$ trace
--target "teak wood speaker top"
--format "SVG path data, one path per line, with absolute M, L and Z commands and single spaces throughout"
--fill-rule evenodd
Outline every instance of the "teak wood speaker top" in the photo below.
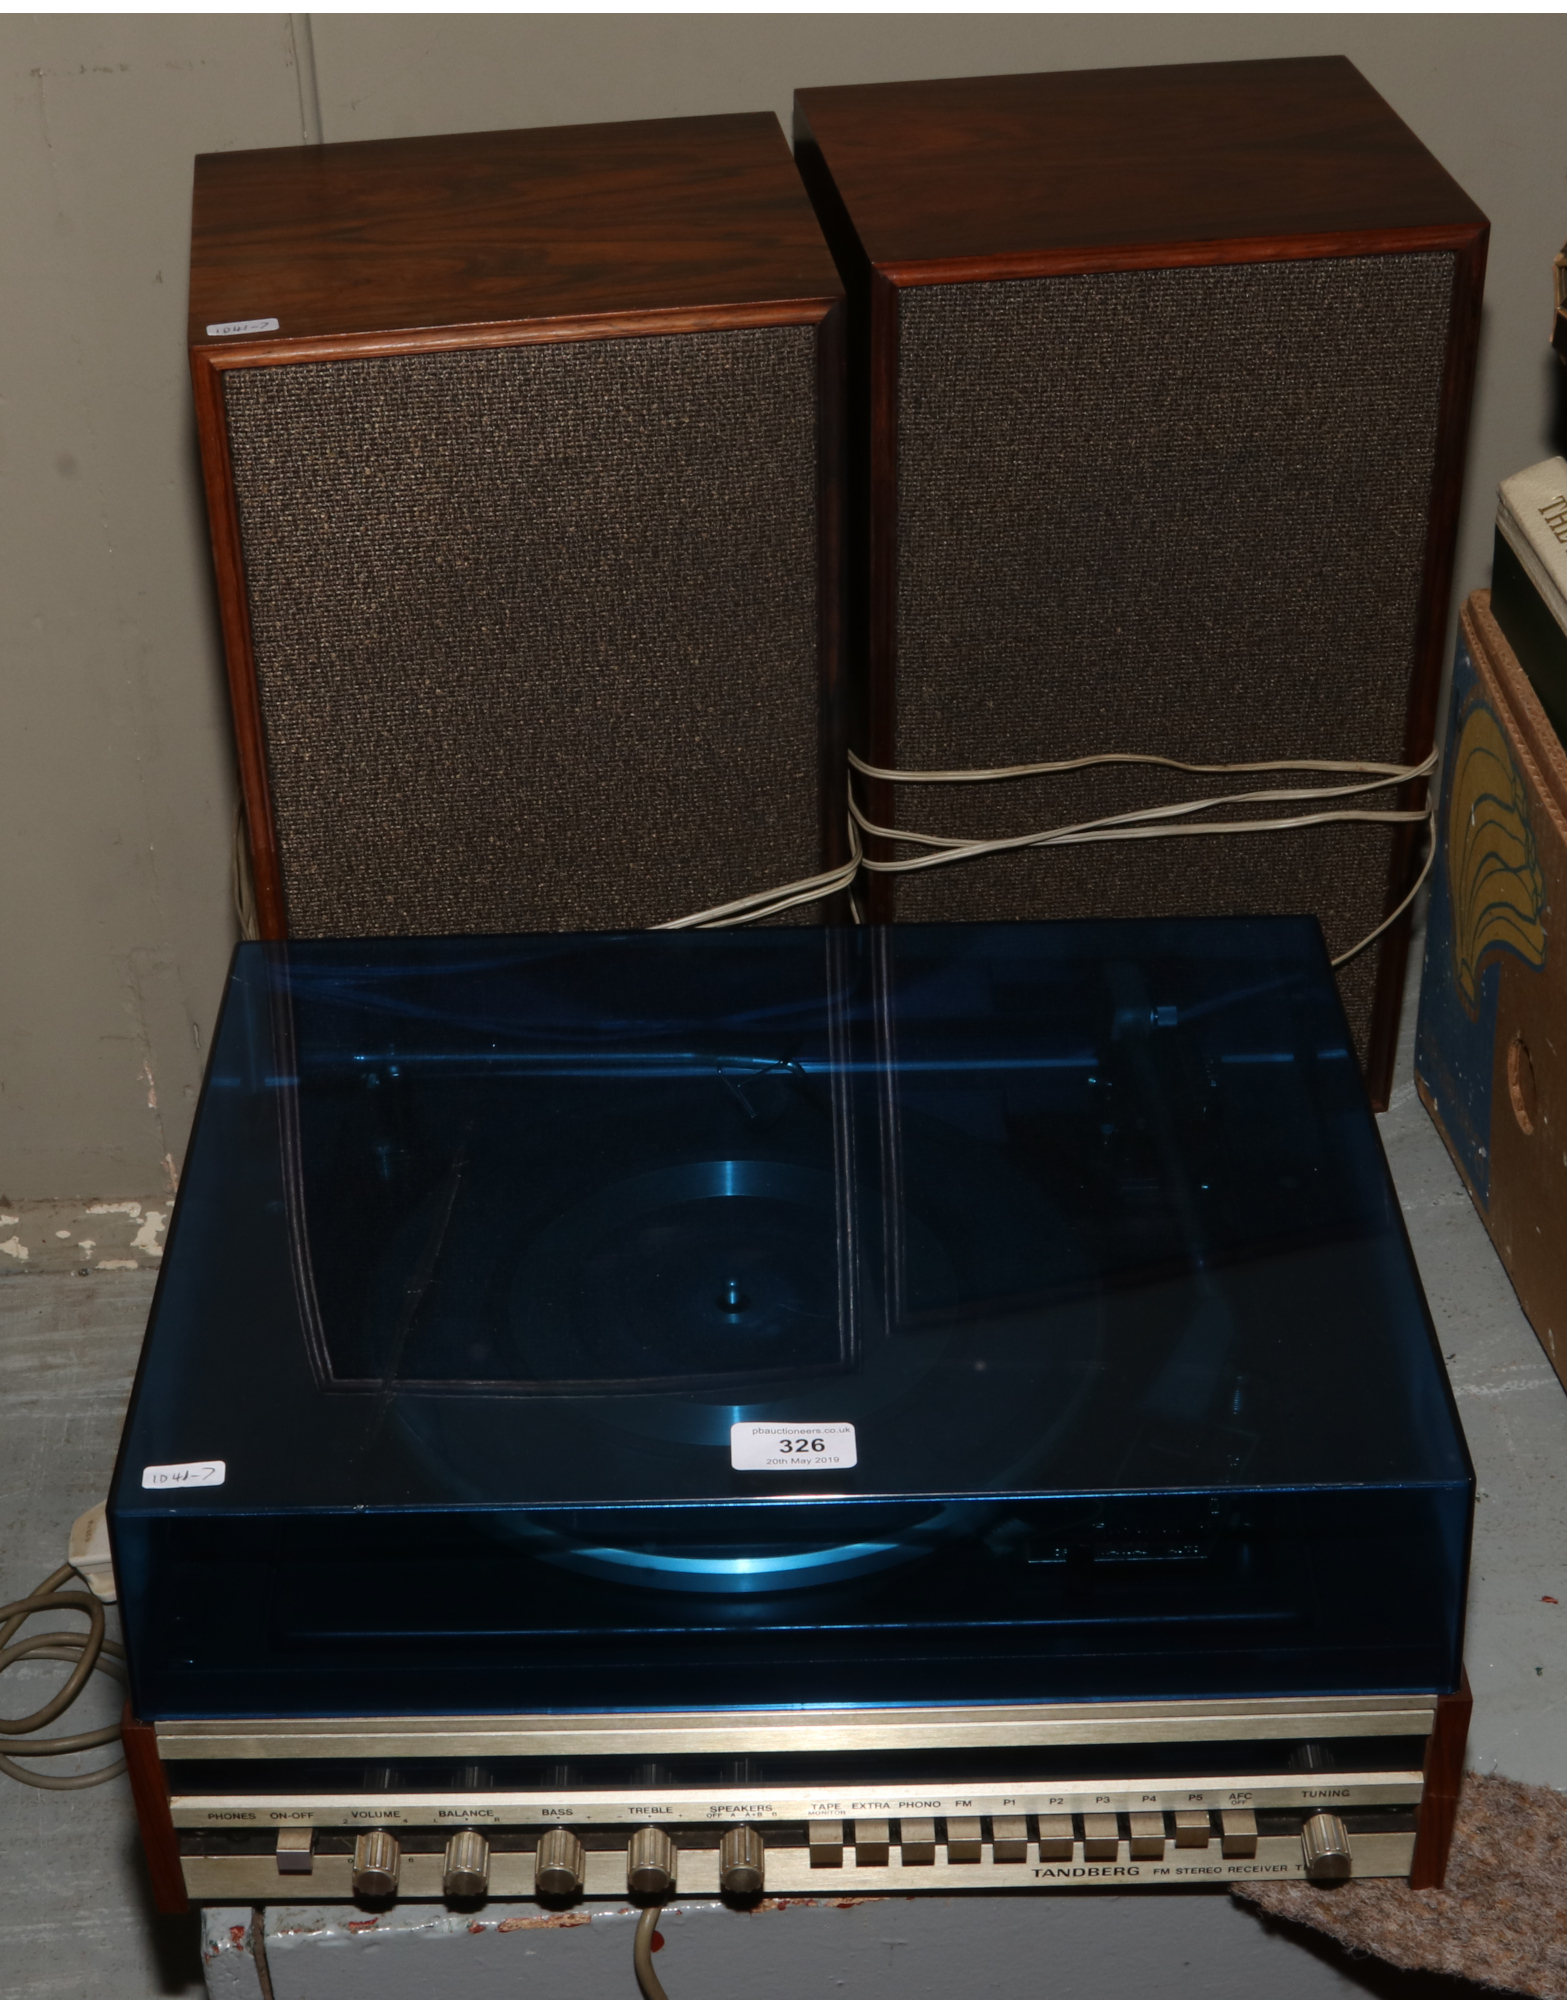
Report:
M 821 311 L 841 295 L 841 285 L 775 116 L 757 113 L 323 145 L 201 155 L 195 173 L 189 333 L 192 346 L 209 346 L 208 325 L 276 318 L 275 341 L 532 320 L 692 310 L 717 325 L 726 306 L 820 302 Z
M 1453 246 L 1486 227 L 1485 217 L 1345 57 L 1314 57 L 1079 71 L 812 89 L 797 92 L 797 138 L 819 150 L 869 263 L 882 268 L 957 260 L 1035 260 L 1091 248 L 1165 248 L 1252 240 L 1263 258 L 1269 241 L 1441 232 Z M 1169 255 L 1148 262 L 1208 261 Z

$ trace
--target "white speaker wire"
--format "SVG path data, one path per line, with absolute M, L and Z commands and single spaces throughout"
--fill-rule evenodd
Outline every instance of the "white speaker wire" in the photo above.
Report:
M 1146 753 L 1107 753 L 1031 765 L 933 772 L 895 771 L 871 765 L 850 751 L 850 770 L 880 781 L 914 784 L 969 784 L 1054 775 L 1106 765 L 1146 765 L 1203 775 L 1308 772 L 1352 775 L 1362 782 L 1322 787 L 1276 787 L 1136 809 L 1075 824 L 996 839 L 943 836 L 880 826 L 865 815 L 849 782 L 849 860 L 834 869 L 655 926 L 667 930 L 722 928 L 760 920 L 851 888 L 861 871 L 886 874 L 910 873 L 991 854 L 1027 849 L 1144 839 L 1263 833 L 1331 824 L 1427 824 L 1427 852 L 1415 882 L 1402 900 L 1372 931 L 1331 962 L 1335 968 L 1354 958 L 1394 923 L 1414 901 L 1429 874 L 1435 855 L 1434 804 L 1410 810 L 1355 807 L 1255 819 L 1193 822 L 1194 815 L 1234 805 L 1308 802 L 1353 797 L 1430 777 L 1438 761 L 1436 750 L 1414 765 L 1338 760 L 1274 760 L 1250 763 L 1202 764 Z M 898 860 L 872 860 L 863 853 L 861 829 L 875 837 L 937 850 Z M 860 922 L 860 911 L 851 893 L 852 914 Z
M 940 849 L 936 854 L 899 861 L 863 861 L 868 871 L 885 873 L 909 872 L 980 854 L 1000 852 L 1032 846 L 1071 844 L 1102 839 L 1153 837 L 1193 833 L 1247 832 L 1285 829 L 1343 819 L 1394 822 L 1425 819 L 1427 810 L 1367 812 L 1360 810 L 1245 821 L 1226 821 L 1194 826 L 1154 825 L 1230 805 L 1304 801 L 1354 796 L 1403 782 L 1414 773 L 1404 772 L 1342 787 L 1300 788 L 1271 788 L 1137 809 L 1076 824 L 993 840 L 929 835 L 909 830 L 883 827 L 866 818 L 850 790 L 850 813 L 864 831 L 892 840 Z
M 657 930 L 676 930 L 729 927 L 769 916 L 802 904 L 823 900 L 852 884 L 863 863 L 863 851 L 852 815 L 848 823 L 850 859 L 832 870 L 769 890 L 755 893 L 718 906 L 650 927 Z
M 917 784 L 994 782 L 1043 775 L 1054 775 L 1105 765 L 1149 765 L 1198 774 L 1259 774 L 1272 771 L 1313 771 L 1378 775 L 1396 783 L 1428 774 L 1438 761 L 1435 750 L 1418 765 L 1358 761 L 1290 759 L 1240 763 L 1194 763 L 1151 753 L 1097 753 L 1071 759 L 1015 766 L 926 772 L 888 769 L 871 765 L 851 750 L 847 754 L 850 765 L 866 776 L 891 782 Z

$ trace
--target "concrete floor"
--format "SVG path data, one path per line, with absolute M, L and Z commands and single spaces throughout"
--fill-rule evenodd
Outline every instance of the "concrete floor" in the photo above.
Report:
M 659 1963 L 678 2000 L 707 2000 L 744 1983 L 755 2000 L 851 1987 L 859 2000 L 956 1990 L 1033 1995 L 1041 1981 L 1099 2000 L 1157 1982 L 1168 2000 L 1246 2000 L 1265 1987 L 1279 2000 L 1436 2000 L 1477 1990 L 1353 1960 L 1325 1942 L 1266 1926 L 1222 1892 L 1166 1896 L 900 1899 L 836 1910 L 827 1904 L 774 1924 L 700 1907 L 670 1919 L 669 1957 Z M 1567 1400 L 1408 1081 L 1380 1123 L 1480 1478 L 1467 1659 L 1476 1697 L 1471 1765 L 1567 1788 Z M 144 1269 L 87 1275 L 21 1274 L 0 1279 L 0 1593 L 20 1597 L 60 1562 L 72 1518 L 104 1495 L 155 1273 Z M 197 1922 L 151 1917 L 124 1778 L 83 1794 L 45 1794 L 0 1780 L 0 1991 L 10 2000 L 141 2000 L 205 1992 Z M 425 1911 L 384 1932 L 372 1954 L 334 1924 L 325 1936 L 277 1923 L 276 2000 L 438 1994 L 633 1995 L 625 1921 L 611 1913 L 569 1930 L 484 1927 L 448 1966 Z M 41 1664 L 9 1675 L 2 1705 L 11 1714 L 33 1706 L 62 1670 Z M 106 1685 L 87 1712 L 105 1718 L 115 1705 Z M 1410 1076 L 1408 1025 L 1398 1074 Z

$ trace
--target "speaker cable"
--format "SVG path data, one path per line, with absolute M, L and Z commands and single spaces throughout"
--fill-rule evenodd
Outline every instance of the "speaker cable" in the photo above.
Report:
M 848 822 L 849 860 L 829 871 L 653 926 L 655 930 L 681 930 L 731 927 L 782 913 L 790 908 L 816 902 L 851 887 L 865 862 L 855 817 L 852 811 Z
M 836 868 L 654 926 L 664 930 L 724 928 L 758 921 L 850 889 L 853 915 L 860 920 L 851 888 L 861 873 L 910 874 L 992 854 L 1043 848 L 1162 838 L 1238 835 L 1297 830 L 1329 824 L 1426 825 L 1427 839 L 1423 863 L 1409 891 L 1377 926 L 1331 962 L 1335 968 L 1348 963 L 1382 935 L 1411 906 L 1430 873 L 1435 853 L 1435 805 L 1409 809 L 1329 804 L 1428 779 L 1438 763 L 1436 750 L 1415 765 L 1337 760 L 1275 760 L 1207 765 L 1149 753 L 1107 753 L 1026 765 L 945 771 L 898 771 L 872 765 L 850 751 L 848 839 L 850 858 Z M 1260 788 L 1153 806 L 1008 837 L 945 836 L 881 825 L 866 816 L 855 793 L 854 775 L 885 782 L 922 785 L 991 783 L 1068 773 L 1106 766 L 1145 766 L 1204 776 L 1303 773 L 1348 778 L 1351 782 L 1329 785 Z M 1252 805 L 1316 805 L 1326 809 L 1252 818 L 1206 820 L 1197 816 L 1224 808 Z M 891 860 L 872 859 L 865 853 L 860 834 L 933 851 Z
M 1435 854 L 1435 804 L 1412 809 L 1350 807 L 1261 818 L 1202 821 L 1192 817 L 1223 807 L 1346 799 L 1430 778 L 1438 760 L 1436 750 L 1416 764 L 1325 760 L 1273 760 L 1247 763 L 1201 764 L 1148 753 L 1109 753 L 1028 765 L 936 772 L 895 771 L 872 765 L 850 751 L 851 772 L 882 781 L 910 784 L 984 783 L 1058 774 L 1105 766 L 1150 766 L 1206 776 L 1295 772 L 1351 776 L 1356 782 L 1332 786 L 1264 788 L 1145 808 L 1027 834 L 990 840 L 933 835 L 877 825 L 862 812 L 850 779 L 850 816 L 864 832 L 895 842 L 925 846 L 936 852 L 887 861 L 861 857 L 867 873 L 906 874 L 998 852 L 1125 840 L 1243 834 L 1293 830 L 1328 824 L 1425 824 L 1427 850 L 1414 884 L 1391 912 L 1354 945 L 1331 961 L 1335 969 L 1359 955 L 1409 909 L 1429 874 Z

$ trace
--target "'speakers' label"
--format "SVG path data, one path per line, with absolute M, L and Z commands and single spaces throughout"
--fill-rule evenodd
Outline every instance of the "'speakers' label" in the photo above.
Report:
M 210 338 L 239 336 L 279 331 L 279 320 L 275 317 L 263 317 L 254 319 L 223 322 L 206 325 L 206 335 Z
M 857 1462 L 855 1426 L 849 1423 L 795 1424 L 741 1422 L 731 1426 L 731 1464 L 737 1470 L 803 1472 L 851 1469 Z

